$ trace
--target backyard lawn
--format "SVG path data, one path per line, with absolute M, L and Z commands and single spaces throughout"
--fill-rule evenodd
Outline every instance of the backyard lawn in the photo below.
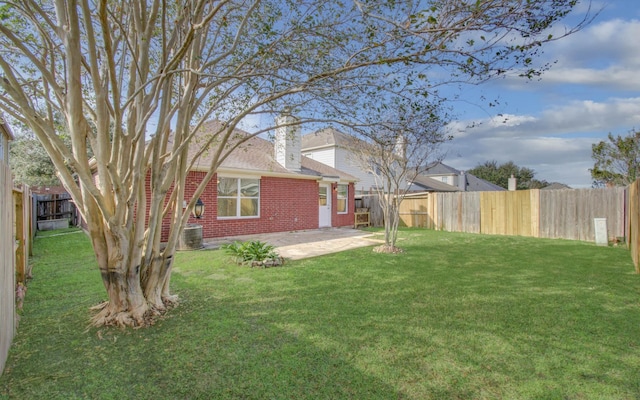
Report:
M 222 251 L 181 252 L 176 258 L 171 286 L 182 304 L 148 329 L 128 330 L 87 328 L 91 307 L 106 298 L 88 239 L 81 232 L 36 238 L 33 271 L 17 334 L 0 385 L 0 398 L 24 399 L 640 399 L 640 276 L 635 274 L 628 250 L 621 247 L 600 247 L 582 242 L 450 233 L 419 230 L 403 230 L 398 243 L 406 252 L 398 255 L 372 253 L 371 247 L 289 263 L 280 268 L 254 269 L 233 265 Z

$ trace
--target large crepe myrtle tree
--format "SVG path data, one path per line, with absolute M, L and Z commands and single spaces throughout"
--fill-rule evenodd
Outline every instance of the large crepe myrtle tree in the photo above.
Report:
M 169 287 L 175 246 L 195 203 L 223 159 L 249 137 L 236 135 L 234 130 L 241 121 L 264 114 L 271 118 L 286 106 L 298 115 L 297 123 L 322 120 L 354 126 L 360 124 L 356 116 L 397 93 L 407 98 L 436 96 L 437 88 L 451 83 L 484 81 L 516 69 L 526 76 L 536 75 L 533 60 L 544 42 L 555 40 L 580 28 L 581 23 L 555 36 L 550 33 L 575 6 L 577 1 L 448 0 L 342 1 L 295 0 L 147 0 L 26 0 L 0 2 L 0 108 L 6 117 L 28 126 L 50 156 L 60 178 L 86 222 L 108 298 L 91 320 L 96 325 L 144 326 L 177 302 Z M 205 151 L 211 153 L 209 171 L 182 208 L 187 172 Z M 189 153 L 189 147 L 204 122 L 215 119 L 222 122 L 197 145 L 198 151 Z M 171 222 L 167 241 L 160 246 L 163 219 Z M 258 135 L 275 127 L 263 126 L 252 133 Z M 71 143 L 61 140 L 58 122 Z M 147 176 L 151 194 L 145 194 Z

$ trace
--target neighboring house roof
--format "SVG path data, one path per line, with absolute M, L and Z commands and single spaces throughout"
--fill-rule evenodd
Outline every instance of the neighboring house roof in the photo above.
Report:
M 412 184 L 416 185 L 422 188 L 426 191 L 445 192 L 449 192 L 460 191 L 459 188 L 434 179 L 428 177 L 423 175 L 418 175 L 413 180 Z
M 506 189 L 493 183 L 477 177 L 475 175 L 468 173 L 464 173 L 467 182 L 466 191 L 505 191 Z M 427 168 L 423 175 L 430 176 L 457 175 L 463 174 L 463 172 L 447 165 L 441 162 L 436 162 Z
M 281 176 L 295 178 L 317 179 L 322 178 L 354 182 L 359 179 L 351 175 L 304 156 L 301 157 L 301 168 L 299 172 L 286 169 L 276 161 L 275 156 L 274 143 L 255 136 L 245 141 L 225 159 L 218 168 L 218 172 L 254 172 L 264 175 Z M 195 152 L 201 149 L 198 138 L 204 138 L 207 134 L 214 133 L 220 130 L 222 124 L 218 121 L 211 121 L 204 124 L 189 150 L 190 158 L 194 157 Z M 211 146 L 211 150 L 203 154 L 193 169 L 202 171 L 208 169 L 214 155 L 214 146 Z M 235 129 L 234 134 L 238 141 L 251 135 L 239 129 Z
M 69 194 L 63 186 L 38 186 L 36 187 L 32 187 L 30 188 L 32 193 L 38 195 L 54 195 Z
M 571 187 L 567 185 L 562 183 L 555 182 L 541 189 L 542 190 L 555 190 L 568 189 L 572 189 Z
M 505 191 L 506 189 L 500 186 L 488 181 L 481 179 L 470 173 L 466 173 L 467 185 L 467 191 Z
M 444 164 L 441 162 L 436 162 L 426 168 L 424 175 L 460 175 L 461 171 L 449 166 Z

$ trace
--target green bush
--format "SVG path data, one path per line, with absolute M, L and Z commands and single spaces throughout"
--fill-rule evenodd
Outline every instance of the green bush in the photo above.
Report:
M 279 261 L 277 265 L 281 265 L 281 259 L 274 246 L 266 243 L 255 240 L 244 242 L 236 241 L 230 244 L 224 245 L 221 247 L 234 258 L 236 263 L 241 264 L 249 264 L 253 266 L 261 265 L 265 265 L 265 262 L 274 261 Z

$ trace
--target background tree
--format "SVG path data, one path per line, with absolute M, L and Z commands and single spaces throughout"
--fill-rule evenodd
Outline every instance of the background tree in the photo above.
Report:
M 623 137 L 619 135 L 614 137 L 610 132 L 607 139 L 592 145 L 592 157 L 594 160 L 594 167 L 590 171 L 596 187 L 609 185 L 620 186 L 626 186 L 633 182 L 640 177 L 640 132 L 636 130 L 631 130 L 627 136 Z
M 0 1 L 0 90 L 0 109 L 8 116 L 28 126 L 42 144 L 56 168 L 60 179 L 86 221 L 108 298 L 93 319 L 94 324 L 143 325 L 178 301 L 169 288 L 175 246 L 195 203 L 225 157 L 248 139 L 232 133 L 240 121 L 253 116 L 273 116 L 287 106 L 304 122 L 333 121 L 350 127 L 361 124 L 356 118 L 395 95 L 407 98 L 439 98 L 438 87 L 452 83 L 484 81 L 516 69 L 525 77 L 537 74 L 532 61 L 545 41 L 555 40 L 547 30 L 571 11 L 577 1 L 440 0 L 379 2 L 331 2 L 312 0 L 192 0 L 166 1 L 25 0 L 18 2 Z M 207 150 L 213 153 L 207 174 L 182 209 L 187 172 Z M 220 119 L 219 129 L 197 143 L 197 153 L 189 155 L 189 147 L 205 120 Z M 163 219 L 170 219 L 168 241 L 161 246 L 161 227 Z M 58 136 L 58 115 L 70 140 L 69 146 Z M 150 195 L 146 194 L 145 177 L 149 177 Z M 272 130 L 272 126 L 255 131 L 256 135 Z
M 56 186 L 60 185 L 60 181 L 57 176 L 57 171 L 50 158 L 40 143 L 36 138 L 30 137 L 23 135 L 16 135 L 15 139 L 11 142 L 9 162 L 15 182 L 25 184 L 31 186 Z
M 508 179 L 513 175 L 517 180 L 516 190 L 537 189 L 547 186 L 548 182 L 534 178 L 535 174 L 535 170 L 525 167 L 519 167 L 512 161 L 507 162 L 499 165 L 496 160 L 483 162 L 467 172 L 479 178 L 486 180 L 506 189 L 508 189 Z
M 362 140 L 352 142 L 349 148 L 353 163 L 374 177 L 377 189 L 376 197 L 383 213 L 384 232 L 385 244 L 376 248 L 377 252 L 396 253 L 402 251 L 396 245 L 400 215 L 400 206 L 406 193 L 415 177 L 424 172 L 433 161 L 440 158 L 438 150 L 441 144 L 451 139 L 444 131 L 443 127 L 450 117 L 441 102 L 433 103 L 426 100 L 418 101 L 395 97 L 388 108 L 383 108 L 382 115 L 374 115 L 372 119 L 379 122 L 374 129 L 356 128 Z

